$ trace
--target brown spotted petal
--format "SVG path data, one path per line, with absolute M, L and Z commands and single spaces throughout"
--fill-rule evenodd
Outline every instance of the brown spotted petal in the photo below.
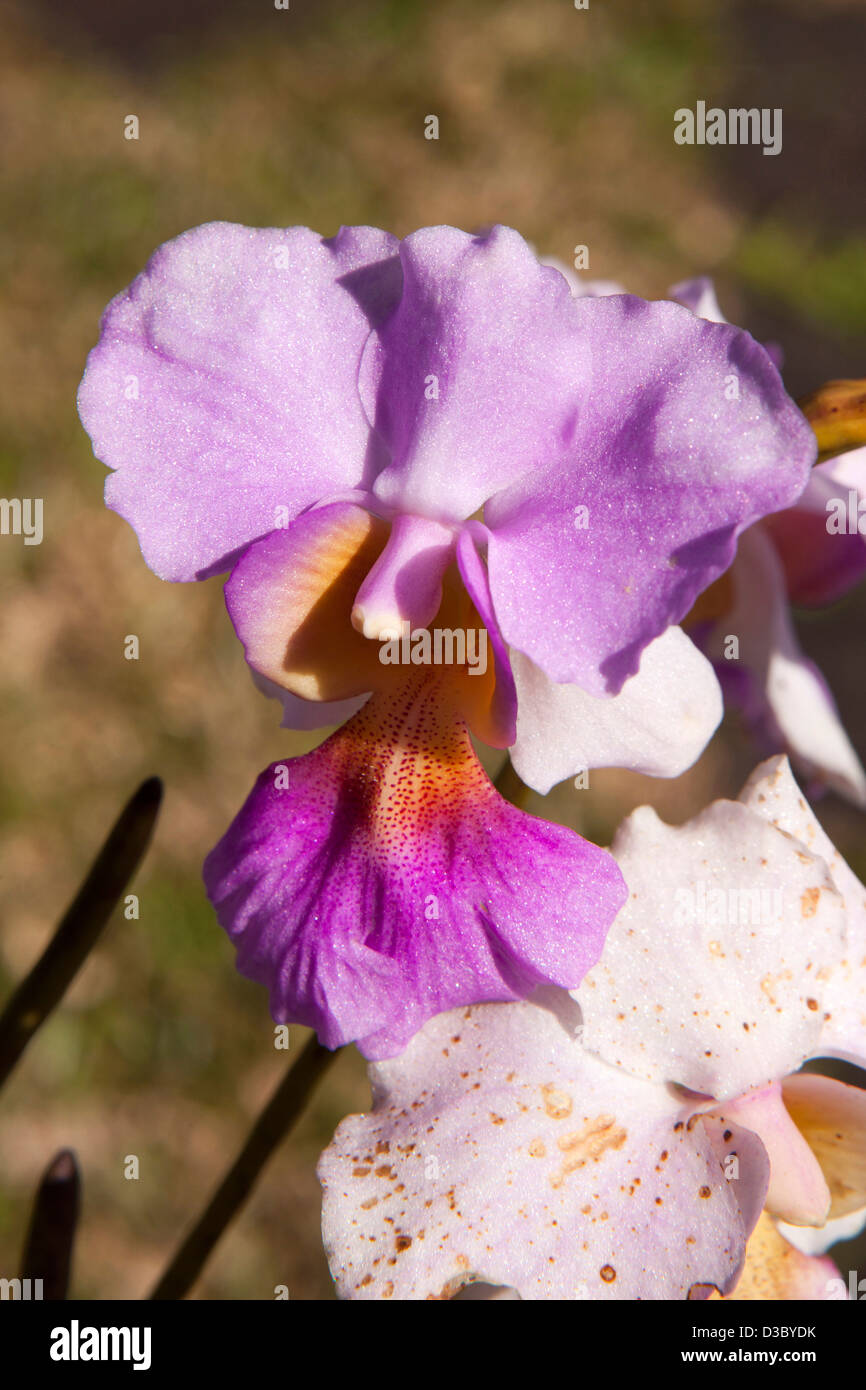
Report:
M 341 1298 L 449 1299 L 470 1282 L 510 1287 L 523 1299 L 686 1299 L 691 1289 L 732 1288 L 739 1274 L 747 1238 L 764 1201 L 769 1169 L 761 1143 L 733 1124 L 723 1138 L 713 1131 L 714 1120 L 697 1114 L 668 1088 L 637 1080 L 587 1055 L 559 1012 L 529 1002 L 454 1010 L 429 1021 L 400 1057 L 371 1067 L 375 1101 L 371 1114 L 346 1118 L 320 1161 L 324 1244 Z M 732 1152 L 741 1154 L 740 1176 L 732 1180 L 724 1171 Z
M 611 846 L 631 893 L 610 931 L 601 960 L 575 992 L 584 1014 L 586 1047 L 607 1061 L 648 1079 L 677 1083 L 722 1101 L 787 1076 L 820 1049 L 827 991 L 845 953 L 846 908 L 823 859 L 740 802 L 717 801 L 682 827 L 666 826 L 648 806 L 626 819 Z
M 740 800 L 824 860 L 845 905 L 845 945 L 841 960 L 830 970 L 825 962 L 815 961 L 814 972 L 819 972 L 822 998 L 820 1044 L 812 1055 L 835 1056 L 866 1067 L 866 890 L 826 834 L 793 777 L 786 757 L 776 757 L 768 760 L 756 769 L 741 793 Z

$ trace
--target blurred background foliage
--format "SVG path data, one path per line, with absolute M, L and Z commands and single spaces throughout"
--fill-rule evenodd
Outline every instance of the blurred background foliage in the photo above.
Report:
M 144 567 L 133 531 L 101 505 L 103 473 L 75 416 L 75 390 L 102 311 L 166 238 L 213 218 L 263 225 L 307 224 L 330 236 L 341 223 L 371 222 L 399 234 L 444 221 L 472 230 L 498 220 L 514 225 L 544 253 L 570 261 L 577 243 L 590 247 L 590 271 L 652 299 L 686 275 L 712 273 L 728 317 L 785 348 L 788 387 L 796 396 L 832 376 L 866 375 L 866 159 L 862 99 L 866 9 L 855 0 L 594 0 L 581 12 L 568 0 L 293 0 L 285 12 L 267 1 L 0 0 L 0 279 L 0 493 L 45 499 L 45 542 L 0 541 L 0 695 L 3 731 L 0 776 L 0 987 L 5 995 L 37 955 L 122 803 L 143 776 L 161 774 L 168 790 L 155 842 L 136 883 L 140 920 L 117 917 L 63 1005 L 33 1044 L 3 1096 L 0 1117 L 0 1272 L 13 1275 L 36 1180 L 55 1149 L 74 1146 L 84 1171 L 84 1208 L 72 1292 L 90 1298 L 142 1297 L 284 1070 L 262 990 L 239 978 L 201 887 L 200 866 L 265 764 L 317 741 L 279 729 L 278 708 L 255 693 L 222 605 L 221 583 L 164 585 Z M 265 1299 L 285 1283 L 293 1299 L 334 1296 L 319 1241 L 315 1158 L 341 1117 L 369 1100 L 360 1057 L 347 1049 L 207 1269 L 197 1297 Z M 644 800 L 680 821 L 715 795 L 734 794 L 758 757 L 734 720 L 728 722 L 696 769 L 672 784 L 619 773 L 593 773 L 589 792 L 565 785 L 529 807 L 607 842 L 619 818 Z M 805 649 L 823 666 L 861 756 L 865 752 L 862 595 L 800 625 Z M 772 159 L 756 148 L 686 148 L 673 143 L 673 110 L 696 102 L 784 108 L 784 152 Z M 861 875 L 866 871 L 863 818 L 830 796 L 819 806 L 823 821 Z M 439 115 L 439 142 L 423 139 L 425 115 Z M 140 660 L 124 660 L 125 635 L 140 637 Z M 125 1155 L 139 1155 L 140 1180 L 123 1178 Z M 123 139 L 126 115 L 140 117 L 140 140 Z

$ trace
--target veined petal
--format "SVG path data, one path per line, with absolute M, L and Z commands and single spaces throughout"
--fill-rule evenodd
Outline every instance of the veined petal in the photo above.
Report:
M 510 1286 L 524 1299 L 685 1299 L 695 1285 L 731 1286 L 739 1271 L 755 1204 L 751 1194 L 740 1199 L 737 1182 L 727 1182 L 706 1125 L 682 1121 L 689 1110 L 663 1087 L 642 1083 L 589 1057 L 554 1011 L 528 1003 L 457 1010 L 431 1020 L 400 1057 L 372 1069 L 374 1110 L 343 1121 L 318 1166 L 323 1188 L 323 1239 L 340 1296 L 353 1298 L 445 1299 L 471 1281 Z M 744 1131 L 751 1174 L 761 1171 L 761 1145 Z
M 512 659 L 517 695 L 517 739 L 511 754 L 515 769 L 523 781 L 545 795 L 557 782 L 588 768 L 616 766 L 655 776 L 677 777 L 699 757 L 718 726 L 723 712 L 721 690 L 709 663 L 680 629 L 672 626 L 643 651 L 639 672 L 628 680 L 616 697 L 597 698 L 576 685 L 555 684 L 526 656 L 514 652 Z
M 91 352 L 79 393 L 79 410 L 98 457 L 115 471 L 106 481 L 106 501 L 135 527 L 148 565 L 164 579 L 191 580 L 227 568 L 239 549 L 278 526 L 281 508 L 287 520 L 312 503 L 371 480 L 375 472 L 369 427 L 358 396 L 357 373 L 363 343 L 400 294 L 397 240 L 372 228 L 346 228 L 329 241 L 304 228 L 261 229 L 211 222 L 162 245 L 143 272 L 106 310 L 97 347 Z
M 510 646 L 524 652 L 554 681 L 578 684 L 596 696 L 616 693 L 637 670 L 643 648 L 688 612 L 698 594 L 732 563 L 738 533 L 762 515 L 791 504 L 804 488 L 816 451 L 813 433 L 790 399 L 765 351 L 748 335 L 728 325 L 707 323 L 679 305 L 620 296 L 573 300 L 573 309 L 592 347 L 592 378 L 570 430 L 540 466 L 494 497 L 485 510 L 491 590 L 502 633 Z
M 819 1046 L 828 978 L 844 954 L 845 907 L 823 860 L 739 803 L 718 801 L 682 827 L 666 826 L 649 807 L 640 808 L 623 823 L 611 847 L 629 887 L 629 900 L 610 931 L 603 956 L 576 994 L 585 1016 L 585 1045 L 609 1062 L 653 1080 L 675 1082 L 722 1101 L 794 1072 Z
M 844 899 L 846 928 L 845 947 L 841 960 L 824 981 L 823 1000 L 823 1023 L 820 1041 L 812 1055 L 838 1056 L 860 1066 L 866 1066 L 866 890 L 824 831 L 793 777 L 786 757 L 778 756 L 761 764 L 748 780 L 740 796 L 743 803 L 801 842 L 826 862 L 835 886 Z
M 242 811 L 205 864 L 205 881 L 220 920 L 237 946 L 239 971 L 269 987 L 274 1019 L 310 1024 L 330 1048 L 355 1039 L 368 1057 L 389 1056 L 400 1049 L 430 1015 L 460 1003 L 523 998 L 541 983 L 576 984 L 599 956 L 607 929 L 625 899 L 625 885 L 609 854 L 564 829 L 521 813 L 497 794 L 478 761 L 447 689 L 426 671 L 389 694 L 375 694 L 347 724 L 313 752 L 263 772 Z
M 589 347 L 584 329 L 576 320 L 570 292 L 559 273 L 540 265 L 530 248 L 513 229 L 497 226 L 484 236 L 474 236 L 448 226 L 422 229 L 399 245 L 404 289 L 398 308 L 367 342 L 361 369 L 361 390 L 370 420 L 387 445 L 392 459 L 375 480 L 374 493 L 388 507 L 449 522 L 467 519 L 496 491 L 537 467 L 569 437 L 589 380 Z

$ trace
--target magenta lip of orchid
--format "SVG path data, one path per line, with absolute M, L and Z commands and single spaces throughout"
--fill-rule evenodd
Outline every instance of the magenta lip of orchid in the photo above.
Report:
M 257 678 L 281 690 L 288 723 L 352 717 L 343 730 L 292 768 L 291 788 L 277 791 L 269 769 L 206 866 L 206 883 L 244 971 L 269 985 L 275 1018 L 310 1022 L 331 1047 L 354 1037 L 375 1057 L 400 1049 L 427 1016 L 458 1003 L 521 997 L 545 981 L 575 986 L 597 955 L 624 893 L 618 869 L 598 848 L 498 804 L 443 721 L 457 721 L 511 753 L 520 776 L 540 790 L 585 767 L 616 763 L 670 776 L 694 761 L 721 717 L 717 686 L 707 663 L 676 627 L 699 593 L 732 563 L 739 531 L 800 495 L 816 452 L 814 438 L 765 351 L 740 329 L 700 319 L 680 305 L 625 296 L 575 300 L 558 271 L 542 266 L 517 232 L 503 226 L 476 237 L 449 227 L 424 228 L 401 241 L 375 228 L 345 228 L 328 240 L 306 229 L 255 229 L 215 222 L 161 246 L 141 276 L 108 307 L 79 391 L 79 409 L 97 455 L 111 468 L 105 500 L 135 527 L 146 561 L 163 579 L 196 580 L 229 569 L 227 608 Z M 388 628 L 429 626 L 455 571 L 490 637 L 496 680 L 487 704 L 441 697 L 442 684 L 379 692 L 364 654 Z M 322 607 L 345 588 L 345 606 L 320 633 L 321 662 L 310 644 Z M 559 910 L 535 876 L 561 884 Z M 590 525 L 576 531 L 575 508 L 587 507 Z M 440 917 L 423 915 L 432 896 Z

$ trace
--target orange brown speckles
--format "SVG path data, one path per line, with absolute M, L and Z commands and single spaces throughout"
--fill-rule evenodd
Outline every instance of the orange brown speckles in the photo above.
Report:
M 378 1154 L 388 1153 L 390 1149 L 390 1143 L 386 1140 L 381 1140 L 376 1143 L 375 1152 L 378 1156 Z
M 367 1199 L 360 1204 L 362 1210 L 370 1210 L 377 1205 L 379 1201 L 378 1197 L 373 1196 L 373 1197 Z
M 407 1249 L 412 1245 L 412 1237 L 406 1234 L 398 1234 L 395 1238 L 395 1247 L 398 1254 L 401 1253 Z
M 702 1186 L 699 1190 L 699 1196 L 705 1200 L 710 1198 L 712 1194 L 710 1187 L 706 1186 Z
M 571 1114 L 573 1107 L 573 1101 L 570 1095 L 560 1090 L 551 1082 L 541 1087 L 542 1098 L 545 1110 L 548 1116 L 557 1120 L 566 1118 Z
M 588 1121 L 580 1131 L 561 1136 L 557 1142 L 559 1149 L 566 1156 L 559 1170 L 552 1174 L 550 1180 L 553 1187 L 558 1188 L 570 1174 L 591 1161 L 596 1163 L 607 1150 L 618 1150 L 625 1143 L 627 1136 L 625 1129 L 618 1125 L 614 1117 L 609 1115 L 602 1115 Z
M 804 918 L 810 918 L 816 914 L 821 892 L 820 888 L 814 887 L 805 890 L 801 897 L 801 913 Z
M 375 1169 L 375 1176 L 382 1178 L 394 1179 L 396 1175 L 391 1165 L 381 1165 Z
M 497 1125 L 501 1125 L 505 1123 L 504 1117 L 493 1112 L 491 1112 L 489 1117 L 492 1124 Z
M 528 1145 L 528 1152 L 531 1157 L 546 1157 L 546 1146 L 544 1142 L 541 1138 L 536 1138 Z
M 600 1277 L 605 1283 L 612 1283 L 616 1278 L 616 1272 L 614 1268 L 608 1264 L 602 1266 L 599 1272 Z
M 393 1282 L 389 1281 L 384 1285 L 382 1292 L 382 1298 L 389 1299 L 393 1296 L 394 1288 Z
M 819 1007 L 817 999 L 811 998 L 807 998 L 806 1003 L 808 1009 L 812 1011 L 817 1011 Z
M 371 1170 L 369 1167 L 357 1167 L 353 1169 L 353 1176 L 358 1177 L 364 1177 L 368 1176 Z

